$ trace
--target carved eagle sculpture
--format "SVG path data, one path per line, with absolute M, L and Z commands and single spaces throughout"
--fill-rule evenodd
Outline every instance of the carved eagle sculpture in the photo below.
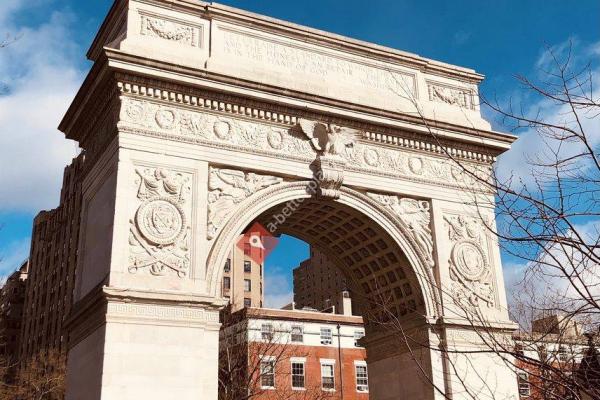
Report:
M 341 127 L 341 126 L 303 119 L 299 119 L 298 124 L 303 132 L 309 139 L 315 150 L 327 155 L 342 155 L 347 147 L 352 147 L 361 135 L 360 131 L 351 128 Z

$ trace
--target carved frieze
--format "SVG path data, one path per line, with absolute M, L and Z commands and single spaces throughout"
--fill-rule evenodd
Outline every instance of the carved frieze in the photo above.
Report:
M 486 237 L 482 221 L 476 218 L 459 215 L 445 215 L 444 219 L 448 230 L 448 236 L 453 245 L 449 259 L 452 297 L 459 302 L 465 302 L 473 306 L 479 306 L 482 302 L 489 307 L 495 306 L 495 291 L 493 283 L 492 269 L 485 250 L 486 242 Z
M 140 15 L 141 21 L 141 34 L 148 36 L 155 37 L 181 44 L 193 47 L 201 47 L 200 39 L 201 31 L 201 26 L 194 26 L 187 23 L 162 16 L 152 15 L 144 13 Z
M 293 125 L 267 123 L 258 116 L 255 120 L 251 120 L 220 114 L 167 105 L 157 101 L 145 100 L 123 97 L 119 126 L 122 130 L 222 148 L 250 151 L 254 154 L 262 154 L 273 157 L 299 160 L 311 162 L 319 155 L 335 157 L 337 164 L 344 164 L 344 171 L 366 172 L 382 176 L 399 177 L 413 181 L 430 183 L 447 186 L 478 188 L 481 184 L 464 172 L 452 161 L 446 158 L 430 156 L 422 153 L 396 149 L 367 142 L 361 139 L 364 135 L 360 131 L 319 122 L 298 119 L 298 123 Z M 461 161 L 462 164 L 483 177 L 490 176 L 492 166 Z M 300 122 L 314 126 L 313 131 L 301 127 Z
M 251 195 L 267 187 L 283 182 L 283 178 L 231 169 L 223 169 L 211 167 L 209 173 L 208 192 L 208 222 L 207 235 L 208 239 L 213 239 L 235 206 Z
M 394 215 L 401 220 L 408 230 L 410 238 L 426 261 L 429 266 L 433 267 L 435 264 L 433 257 L 434 246 L 432 232 L 430 224 L 431 218 L 430 205 L 428 201 L 418 200 L 410 198 L 403 198 L 393 195 L 387 195 L 376 193 L 366 193 L 370 197 L 389 210 Z
M 468 109 L 474 109 L 473 94 L 472 90 L 457 87 L 453 87 L 436 83 L 428 82 L 428 86 L 429 100 L 435 102 L 443 103 Z
M 125 98 L 121 114 L 121 121 L 127 124 L 191 139 L 192 141 L 201 143 L 227 145 L 251 149 L 259 149 L 263 151 L 278 154 L 282 153 L 301 158 L 314 158 L 315 152 L 308 141 L 299 135 L 289 132 L 288 128 L 207 113 L 172 107 L 166 107 L 155 102 L 130 99 Z
M 146 272 L 152 275 L 161 276 L 172 274 L 181 278 L 185 277 L 189 274 L 190 258 L 189 239 L 190 233 L 189 216 L 191 205 L 191 188 L 192 178 L 191 174 L 173 171 L 161 168 L 142 168 L 136 170 L 135 184 L 137 188 L 137 198 L 140 203 L 134 217 L 130 222 L 130 231 L 129 242 L 130 246 L 129 269 L 130 273 Z

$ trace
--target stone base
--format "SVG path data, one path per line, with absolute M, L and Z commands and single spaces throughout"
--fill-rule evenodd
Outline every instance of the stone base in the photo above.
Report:
M 218 339 L 219 333 L 218 310 L 210 305 L 182 303 L 177 305 L 151 299 L 113 298 L 109 295 L 102 307 L 84 307 L 89 311 L 85 317 L 74 322 L 73 332 L 79 332 L 80 339 L 71 344 L 68 360 L 67 400 L 119 399 L 142 399 L 146 400 L 172 398 L 182 399 L 217 398 L 218 384 L 217 369 L 213 366 L 218 365 Z M 103 316 L 93 317 L 97 312 L 103 312 Z

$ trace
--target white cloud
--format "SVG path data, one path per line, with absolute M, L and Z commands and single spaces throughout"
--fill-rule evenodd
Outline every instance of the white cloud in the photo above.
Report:
M 293 300 L 293 293 L 291 279 L 291 272 L 278 267 L 269 267 L 265 275 L 265 306 L 268 308 L 280 308 L 292 302 Z
M 525 313 L 525 317 L 533 309 L 540 310 L 546 308 L 554 310 L 561 308 L 565 310 L 572 310 L 581 305 L 587 300 L 592 299 L 600 302 L 600 271 L 588 252 L 581 252 L 574 248 L 562 247 L 556 244 L 551 244 L 538 256 L 537 262 L 509 263 L 504 265 L 504 275 L 509 305 L 518 320 L 518 314 Z M 597 244 L 600 231 L 600 220 L 591 220 L 574 227 L 575 231 L 589 244 Z
M 509 151 L 500 156 L 496 168 L 497 173 L 501 181 L 514 177 L 513 182 L 523 182 L 526 186 L 534 183 L 536 178 L 541 177 L 543 172 L 542 168 L 532 166 L 531 161 L 548 160 L 548 149 L 556 150 L 560 144 L 561 158 L 566 158 L 580 153 L 583 146 L 581 142 L 576 141 L 564 142 L 550 141 L 534 129 L 529 128 L 521 132 L 518 139 Z M 525 115 L 530 118 L 536 118 L 558 126 L 567 126 L 579 131 L 575 119 L 568 105 L 558 104 L 552 100 L 542 96 L 532 96 L 531 93 L 519 92 L 513 96 L 513 109 L 518 112 L 522 109 Z M 565 57 L 570 45 L 572 44 L 571 67 L 574 72 L 589 62 L 596 63 L 594 68 L 591 72 L 593 81 L 600 81 L 600 42 L 584 46 L 573 40 L 568 40 L 551 48 L 559 60 Z M 600 144 L 600 134 L 598 134 L 598 119 L 596 115 L 581 110 L 578 112 L 583 130 L 588 136 L 591 146 L 597 149 Z M 534 66 L 539 72 L 541 79 L 548 79 L 541 71 L 554 71 L 553 60 L 548 51 L 543 51 Z
M 54 12 L 47 22 L 34 28 L 10 25 L 11 16 L 22 11 L 33 3 L 22 0 L 3 0 L 0 6 L 0 23 L 5 30 L 19 39 L 0 51 L 0 80 L 8 85 L 8 92 L 0 97 L 0 185 L 3 189 L 0 193 L 0 210 L 36 211 L 55 207 L 58 203 L 63 169 L 78 152 L 76 143 L 67 140 L 56 128 L 82 81 L 84 73 L 78 66 L 76 61 L 82 53 L 73 39 L 74 35 L 70 28 L 73 22 L 72 17 L 67 13 Z

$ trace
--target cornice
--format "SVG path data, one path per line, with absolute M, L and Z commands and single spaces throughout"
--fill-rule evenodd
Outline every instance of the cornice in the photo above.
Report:
M 378 108 L 362 106 L 347 102 L 320 96 L 310 95 L 304 93 L 249 81 L 203 70 L 194 69 L 125 53 L 119 50 L 105 49 L 111 67 L 120 71 L 153 79 L 168 81 L 182 85 L 220 92 L 238 93 L 264 103 L 273 103 L 271 107 L 283 106 L 303 110 L 314 110 L 330 117 L 341 116 L 352 114 L 352 118 L 345 118 L 367 122 L 377 119 L 381 125 L 396 126 L 402 125 L 405 130 L 424 135 L 430 136 L 429 128 L 441 139 L 477 145 L 493 150 L 497 155 L 507 150 L 516 139 L 516 136 L 499 132 L 478 129 L 420 117 L 404 113 L 386 111 Z M 167 79 L 164 72 L 170 73 Z
M 431 74 L 449 77 L 465 82 L 478 83 L 483 80 L 484 76 L 471 69 L 440 62 L 411 53 L 313 28 L 254 13 L 217 3 L 210 4 L 201 1 L 181 0 L 138 0 L 138 2 L 189 13 L 211 20 L 225 21 L 298 40 L 358 55 L 372 59 L 408 66 Z M 102 48 L 118 30 L 124 13 L 128 6 L 130 0 L 116 0 L 110 10 L 91 46 L 87 53 L 88 59 L 96 61 L 102 52 Z
M 171 83 L 154 80 L 132 75 L 119 73 L 116 77 L 118 87 L 122 94 L 141 99 L 147 99 L 199 111 L 200 110 L 263 123 L 265 122 L 292 129 L 297 123 L 298 118 L 306 118 L 318 120 L 323 120 L 343 126 L 353 127 L 364 131 L 362 142 L 376 143 L 385 147 L 420 152 L 444 157 L 448 154 L 464 160 L 485 163 L 495 162 L 495 155 L 491 154 L 486 147 L 472 144 L 458 143 L 447 140 L 442 140 L 438 143 L 433 141 L 430 135 L 423 135 L 423 133 L 380 126 L 370 123 L 360 122 L 350 119 L 338 117 L 325 116 L 321 114 L 258 101 L 249 101 L 245 98 L 214 92 L 201 91 Z

